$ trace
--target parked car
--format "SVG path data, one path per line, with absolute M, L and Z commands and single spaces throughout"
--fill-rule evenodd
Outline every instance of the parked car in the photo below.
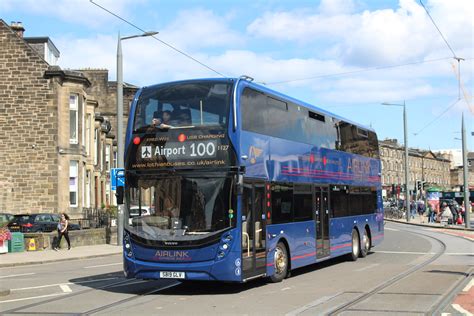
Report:
M 55 231 L 60 220 L 60 216 L 58 214 L 42 213 L 36 214 L 23 214 L 15 215 L 8 225 L 9 230 L 13 232 L 50 232 Z M 69 230 L 79 230 L 80 226 L 76 224 L 69 223 Z
M 0 226 L 5 226 L 13 219 L 14 215 L 9 213 L 0 213 Z

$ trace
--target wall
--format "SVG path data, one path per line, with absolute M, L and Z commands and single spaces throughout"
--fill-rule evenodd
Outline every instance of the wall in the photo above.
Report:
M 57 108 L 53 100 L 55 96 L 48 80 L 42 77 L 48 65 L 26 42 L 12 31 L 3 20 L 0 20 L 0 182 L 0 212 L 56 212 L 57 208 L 58 174 L 57 133 Z

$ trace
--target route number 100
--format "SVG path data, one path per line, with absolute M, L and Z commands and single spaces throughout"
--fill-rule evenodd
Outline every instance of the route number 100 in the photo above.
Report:
M 216 147 L 214 143 L 210 142 L 208 143 L 194 143 L 190 145 L 191 152 L 190 156 L 193 157 L 202 157 L 207 156 L 211 157 L 215 156 L 216 151 Z

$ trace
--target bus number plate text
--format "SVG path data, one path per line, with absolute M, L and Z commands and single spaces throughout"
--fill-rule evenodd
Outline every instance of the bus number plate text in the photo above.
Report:
M 160 274 L 160 278 L 180 279 L 185 279 L 185 272 L 181 272 L 165 271 L 161 271 Z

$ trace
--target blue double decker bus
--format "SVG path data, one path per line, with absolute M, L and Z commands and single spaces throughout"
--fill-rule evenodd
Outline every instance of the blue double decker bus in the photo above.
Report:
M 165 83 L 142 88 L 137 93 L 131 106 L 126 138 L 125 171 L 126 185 L 125 189 L 126 219 L 124 234 L 124 272 L 128 278 L 152 279 L 209 280 L 243 282 L 259 277 L 267 277 L 276 282 L 283 280 L 293 269 L 343 255 L 353 260 L 367 255 L 370 248 L 380 243 L 384 234 L 380 174 L 381 170 L 377 137 L 374 131 L 311 105 L 276 92 L 254 83 L 247 76 L 235 79 L 204 79 Z

